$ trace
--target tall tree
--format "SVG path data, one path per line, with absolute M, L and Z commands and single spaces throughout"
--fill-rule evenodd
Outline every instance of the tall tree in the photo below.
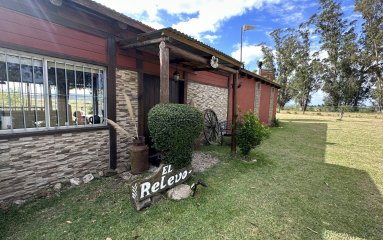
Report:
M 310 21 L 300 25 L 298 31 L 299 40 L 298 44 L 297 53 L 295 59 L 296 65 L 294 77 L 292 82 L 292 86 L 295 92 L 294 96 L 295 100 L 299 103 L 302 111 L 305 112 L 307 107 L 311 100 L 311 96 L 313 92 L 317 91 L 320 87 L 320 82 L 319 73 L 322 65 L 316 57 L 316 55 L 311 57 L 310 51 L 311 47 L 309 25 L 310 25 Z
M 342 14 L 340 4 L 333 0 L 320 0 L 320 14 L 315 19 L 315 24 L 320 37 L 320 41 L 322 44 L 320 50 L 328 54 L 328 56 L 321 61 L 324 63 L 324 71 L 322 77 L 324 82 L 323 91 L 327 93 L 326 103 L 337 109 L 342 100 L 342 81 L 340 73 L 341 58 L 340 54 L 341 48 L 342 37 L 345 27 L 345 22 L 342 18 Z
M 374 88 L 372 91 L 372 96 L 375 101 L 379 111 L 383 111 L 383 0 L 356 0 L 355 5 L 355 9 L 361 13 L 364 20 L 363 27 L 363 35 L 362 42 L 364 49 L 364 53 L 363 58 L 367 66 L 366 66 L 365 70 L 374 84 Z
M 292 74 L 296 66 L 295 61 L 295 57 L 297 46 L 297 37 L 295 33 L 290 29 L 283 30 L 279 29 L 275 29 L 271 34 L 273 38 L 275 44 L 276 56 L 275 55 L 276 63 L 276 82 L 281 85 L 281 89 L 279 90 L 278 103 L 281 109 L 283 109 L 287 102 L 291 100 L 294 94 L 291 85 Z
M 269 47 L 263 44 L 261 47 L 261 48 L 263 55 L 263 68 L 267 69 L 271 71 L 272 71 L 273 76 L 277 75 L 276 74 L 275 60 L 272 48 Z
M 323 90 L 327 93 L 327 97 L 325 103 L 331 106 L 336 110 L 340 110 L 342 118 L 344 109 L 349 106 L 357 106 L 363 100 L 366 95 L 365 89 L 365 78 L 357 76 L 361 69 L 359 59 L 360 57 L 354 27 L 354 22 L 349 22 L 344 19 L 340 4 L 337 0 L 320 0 L 320 13 L 316 18 L 315 22 L 317 30 L 320 36 L 321 46 L 321 50 L 329 55 L 321 61 L 324 63 L 324 71 L 322 77 L 324 81 Z

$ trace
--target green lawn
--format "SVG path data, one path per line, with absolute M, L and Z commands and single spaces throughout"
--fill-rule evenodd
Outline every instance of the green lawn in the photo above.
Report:
M 164 199 L 156 205 L 142 212 L 136 212 L 129 202 L 127 185 L 116 178 L 97 180 L 88 185 L 65 191 L 61 196 L 32 202 L 21 208 L 0 213 L 0 238 L 11 239 L 105 239 L 109 237 L 113 239 L 383 239 L 383 119 L 371 117 L 344 117 L 344 121 L 337 121 L 335 116 L 315 116 L 311 114 L 278 114 L 282 127 L 272 129 L 272 135 L 256 150 L 251 153 L 258 161 L 254 163 L 246 163 L 225 156 L 230 147 L 203 147 L 207 151 L 212 151 L 223 159 L 220 164 L 204 173 L 197 175 L 194 179 L 202 178 L 210 187 L 199 188 L 196 197 L 177 202 Z

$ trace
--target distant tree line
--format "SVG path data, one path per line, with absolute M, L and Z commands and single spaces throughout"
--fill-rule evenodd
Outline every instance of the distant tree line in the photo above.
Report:
M 325 105 L 334 111 L 338 111 L 343 114 L 344 109 L 351 107 L 356 110 L 365 99 L 372 99 L 377 110 L 381 112 L 383 108 L 383 0 L 355 0 L 355 11 L 360 13 L 363 19 L 362 32 L 358 35 L 355 31 L 355 22 L 345 18 L 338 0 L 319 0 L 320 6 L 317 13 L 312 16 L 308 21 L 301 24 L 295 29 L 276 29 L 270 34 L 274 41 L 274 50 L 268 46 L 262 45 L 263 59 L 263 66 L 274 73 L 276 80 L 281 86 L 279 93 L 278 103 L 282 110 L 288 101 L 294 100 L 299 104 L 302 111 L 306 111 L 311 100 L 312 94 L 321 89 L 326 93 Z M 313 34 L 319 37 L 320 48 L 312 53 L 312 38 Z

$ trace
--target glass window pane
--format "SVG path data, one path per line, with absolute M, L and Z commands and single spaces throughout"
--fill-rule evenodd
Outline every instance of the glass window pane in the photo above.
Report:
M 55 62 L 50 62 L 49 60 L 47 64 L 48 66 L 48 96 L 49 106 L 50 114 L 49 112 L 50 118 L 50 126 L 53 127 L 57 127 L 58 125 L 58 121 L 57 100 L 57 93 L 58 93 L 56 81 L 56 71 Z
M 77 125 L 84 125 L 86 124 L 85 107 L 85 83 L 84 85 L 85 74 L 83 71 L 83 67 L 79 66 L 76 66 L 75 72 L 76 80 L 76 86 L 77 102 L 76 121 Z
M 74 67 L 73 65 L 66 65 L 67 81 L 67 85 L 69 93 L 69 97 L 68 95 L 69 100 L 68 111 L 69 125 L 76 125 L 76 118 L 77 104 L 76 83 Z
M 44 94 L 43 79 L 43 64 L 41 60 L 34 60 L 33 63 L 33 77 L 34 83 L 31 91 L 33 92 L 32 94 L 32 98 L 34 102 L 36 120 L 35 123 L 35 127 L 44 127 L 46 126 L 45 115 Z

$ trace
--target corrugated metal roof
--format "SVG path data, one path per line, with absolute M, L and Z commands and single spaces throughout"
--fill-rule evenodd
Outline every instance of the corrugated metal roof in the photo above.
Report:
M 100 13 L 116 20 L 134 27 L 144 32 L 143 34 L 140 34 L 137 36 L 148 37 L 148 38 L 153 37 L 168 36 L 173 38 L 177 38 L 177 40 L 183 39 L 195 44 L 198 46 L 203 48 L 208 54 L 215 55 L 220 55 L 221 59 L 223 56 L 226 62 L 232 64 L 231 68 L 232 67 L 241 68 L 241 63 L 237 60 L 221 51 L 206 44 L 188 35 L 170 27 L 158 30 L 155 29 L 139 21 L 129 17 L 93 0 L 70 0 L 73 2 L 87 8 Z M 264 77 L 252 72 L 245 69 L 239 69 L 243 73 L 280 88 L 280 85 Z

